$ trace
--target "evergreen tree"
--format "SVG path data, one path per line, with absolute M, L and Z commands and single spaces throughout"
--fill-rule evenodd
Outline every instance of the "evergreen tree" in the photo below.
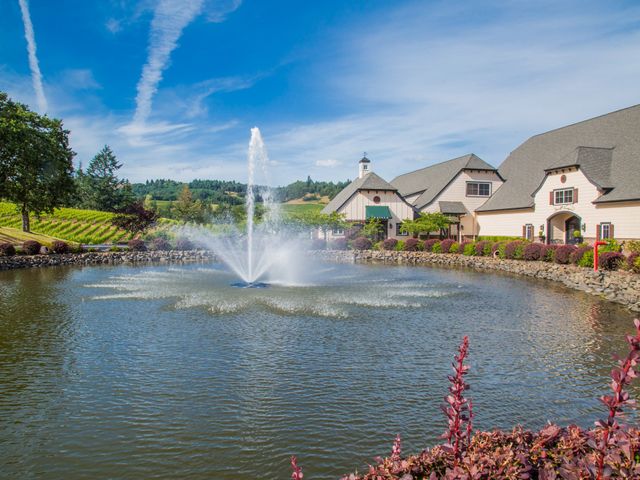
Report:
M 101 151 L 93 157 L 85 173 L 79 170 L 78 177 L 78 188 L 82 207 L 95 210 L 112 211 L 120 210 L 133 202 L 134 198 L 130 185 L 126 181 L 118 179 L 116 173 L 122 166 L 109 146 L 105 145 Z
M 11 101 L 6 93 L 0 92 L 0 196 L 17 204 L 22 214 L 22 227 L 25 232 L 30 232 L 30 212 L 38 215 L 44 212 L 52 213 L 54 208 L 65 205 L 71 200 L 74 193 L 73 170 L 73 158 L 75 154 L 69 146 L 69 131 L 64 129 L 61 120 L 49 118 L 33 112 L 25 105 Z
M 192 193 L 188 185 L 186 183 L 173 207 L 174 214 L 179 219 L 188 222 L 203 223 L 205 217 L 206 209 L 201 200 L 194 201 Z

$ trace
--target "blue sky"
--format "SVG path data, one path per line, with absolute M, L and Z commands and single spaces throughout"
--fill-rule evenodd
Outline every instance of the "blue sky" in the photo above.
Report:
M 472 152 L 496 166 L 518 145 L 532 134 L 640 103 L 640 3 L 636 1 L 409 1 L 179 0 L 59 0 L 0 0 L 0 89 L 37 110 L 63 119 L 72 133 L 72 146 L 85 165 L 104 144 L 110 144 L 124 165 L 121 173 L 134 182 L 158 177 L 185 180 L 201 178 L 246 180 L 245 160 L 251 126 L 260 127 L 270 155 L 273 184 L 282 184 L 311 175 L 316 180 L 342 180 L 355 177 L 357 162 L 366 150 L 376 172 L 389 180 L 398 174 Z

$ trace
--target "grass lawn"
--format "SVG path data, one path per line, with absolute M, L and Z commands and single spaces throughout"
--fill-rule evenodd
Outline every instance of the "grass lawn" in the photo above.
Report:
M 59 239 L 50 236 L 34 233 L 26 233 L 19 229 L 7 227 L 0 227 L 0 243 L 5 243 L 20 244 L 28 240 L 34 240 L 46 246 L 51 247 L 52 242 Z
M 305 202 L 303 203 L 289 203 L 281 204 L 282 211 L 285 215 L 290 214 L 299 214 L 304 213 L 319 212 L 324 206 L 324 204 Z

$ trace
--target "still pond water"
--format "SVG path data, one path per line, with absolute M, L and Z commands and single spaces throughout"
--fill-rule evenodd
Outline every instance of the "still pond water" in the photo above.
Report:
M 0 272 L 0 478 L 102 479 L 113 478 L 265 479 L 290 478 L 289 456 L 296 453 L 308 479 L 337 478 L 348 471 L 363 470 L 373 456 L 388 454 L 396 432 L 403 435 L 404 451 L 417 451 L 436 442 L 446 423 L 438 408 L 446 391 L 450 360 L 463 334 L 470 336 L 471 384 L 478 428 L 511 427 L 517 422 L 536 429 L 550 419 L 589 426 L 604 412 L 596 400 L 606 389 L 612 354 L 625 352 L 623 335 L 632 329 L 632 313 L 599 299 L 548 284 L 502 275 L 430 268 L 325 264 L 310 284 L 239 290 L 228 286 L 234 279 L 218 265 L 183 266 L 55 268 Z

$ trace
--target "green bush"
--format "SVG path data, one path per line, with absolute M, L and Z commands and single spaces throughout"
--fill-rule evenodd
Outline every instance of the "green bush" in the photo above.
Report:
M 442 253 L 442 247 L 441 242 L 437 242 L 432 246 L 432 250 L 431 251 L 435 253 Z
M 625 241 L 625 246 L 629 253 L 635 253 L 640 254 L 640 240 L 631 240 L 626 242 Z
M 522 237 L 508 236 L 478 236 L 478 241 L 488 241 L 492 243 L 503 242 L 508 242 L 522 239 Z
M 621 252 L 622 248 L 620 244 L 617 240 L 613 239 L 607 239 L 606 241 L 606 245 L 604 245 L 599 248 L 599 252 Z
M 578 266 L 582 267 L 593 268 L 594 264 L 594 255 L 593 250 L 588 250 L 583 253 L 581 258 L 578 261 Z
M 450 247 L 449 249 L 449 253 L 458 253 L 459 251 L 460 245 L 458 242 L 454 242 Z
M 475 251 L 475 242 L 469 242 L 464 246 L 463 255 L 468 256 L 474 256 L 476 252 Z
M 632 272 L 640 274 L 640 253 L 639 255 L 633 262 L 631 269 Z
M 394 248 L 395 251 L 404 251 L 405 242 L 403 240 L 399 240 L 396 244 Z
M 117 246 L 113 246 L 109 248 L 109 252 L 120 252 L 123 250 L 119 247 Z

